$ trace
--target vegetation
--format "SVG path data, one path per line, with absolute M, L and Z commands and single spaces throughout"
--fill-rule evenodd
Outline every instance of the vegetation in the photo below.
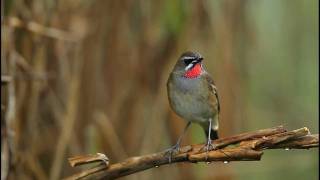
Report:
M 221 105 L 220 135 L 224 137 L 243 132 L 273 127 L 283 123 L 289 130 L 307 126 L 312 133 L 318 133 L 318 93 L 319 33 L 318 24 L 318 0 L 206 0 L 163 0 L 145 1 L 89 0 L 1 0 L 3 10 L 1 50 L 1 119 L 2 177 L 9 172 L 9 179 L 59 179 L 75 173 L 76 169 L 69 166 L 67 158 L 75 155 L 101 152 L 107 155 L 111 161 L 118 162 L 128 157 L 161 151 L 173 145 L 185 124 L 169 107 L 166 92 L 166 81 L 173 65 L 182 52 L 189 50 L 199 51 L 203 55 L 206 68 L 212 75 L 218 88 Z M 265 155 L 262 162 L 242 162 L 202 164 L 176 164 L 154 169 L 123 178 L 128 179 L 318 179 L 318 150 L 283 152 L 278 150 Z M 205 138 L 201 128 L 194 125 L 183 143 L 203 143 Z

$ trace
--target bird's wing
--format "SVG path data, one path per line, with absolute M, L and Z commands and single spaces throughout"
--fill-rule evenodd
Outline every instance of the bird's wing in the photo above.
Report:
M 220 111 L 220 105 L 218 93 L 217 88 L 214 83 L 213 79 L 211 78 L 209 74 L 205 74 L 207 75 L 205 76 L 208 83 L 209 88 L 208 86 L 210 92 L 214 95 L 215 101 L 212 101 L 218 104 L 216 104 L 217 106 L 218 114 Z

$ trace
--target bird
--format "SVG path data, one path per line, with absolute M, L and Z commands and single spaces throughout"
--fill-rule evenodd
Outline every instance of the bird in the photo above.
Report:
M 170 162 L 171 160 L 172 153 L 179 151 L 181 141 L 187 130 L 190 127 L 191 123 L 198 123 L 204 130 L 207 140 L 204 148 L 208 151 L 216 148 L 215 147 L 211 140 L 218 139 L 219 118 L 220 106 L 217 89 L 211 76 L 204 68 L 203 63 L 204 59 L 199 52 L 185 51 L 179 58 L 169 76 L 167 83 L 167 92 L 170 106 L 176 114 L 186 121 L 187 123 L 176 144 L 166 151 L 171 153 L 169 160 Z

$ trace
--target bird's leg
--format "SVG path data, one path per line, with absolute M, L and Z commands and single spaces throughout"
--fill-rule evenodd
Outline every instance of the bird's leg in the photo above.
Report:
M 209 134 L 208 132 L 207 142 L 206 146 L 208 147 L 206 148 L 207 154 L 209 150 L 216 149 L 215 145 L 213 143 L 212 145 L 211 139 L 211 135 L 212 127 L 211 129 L 212 124 L 212 120 L 210 117 L 209 122 L 209 129 L 208 130 Z
M 208 133 L 207 142 L 200 150 L 200 151 L 205 150 L 206 152 L 206 161 L 208 158 L 208 152 L 211 150 L 215 150 L 216 148 L 216 146 L 212 143 L 211 138 L 212 123 L 212 119 L 210 117 L 209 122 Z
M 191 121 L 189 121 L 185 127 L 183 132 L 178 139 L 177 143 L 173 146 L 165 150 L 165 154 L 168 155 L 169 155 L 169 163 L 171 163 L 172 157 L 173 154 L 179 152 L 180 146 L 181 141 L 190 125 L 191 125 Z

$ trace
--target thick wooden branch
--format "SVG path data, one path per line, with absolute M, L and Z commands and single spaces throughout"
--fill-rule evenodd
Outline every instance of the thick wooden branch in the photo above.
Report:
M 302 128 L 291 131 L 287 131 L 281 126 L 273 128 L 260 130 L 224 138 L 218 139 L 213 142 L 217 148 L 216 150 L 212 150 L 207 153 L 203 151 L 204 144 L 200 144 L 183 146 L 177 154 L 173 155 L 171 163 L 186 162 L 194 163 L 201 162 L 205 162 L 209 163 L 213 161 L 220 161 L 224 162 L 235 161 L 256 161 L 260 160 L 264 150 L 269 149 L 305 149 L 317 147 L 319 146 L 319 135 L 310 135 L 308 128 Z M 82 171 L 65 179 L 113 179 L 163 165 L 169 164 L 168 157 L 165 152 L 157 153 L 130 158 L 122 162 L 109 165 L 104 163 L 99 164 L 95 167 Z M 87 157 L 92 159 L 91 154 Z

